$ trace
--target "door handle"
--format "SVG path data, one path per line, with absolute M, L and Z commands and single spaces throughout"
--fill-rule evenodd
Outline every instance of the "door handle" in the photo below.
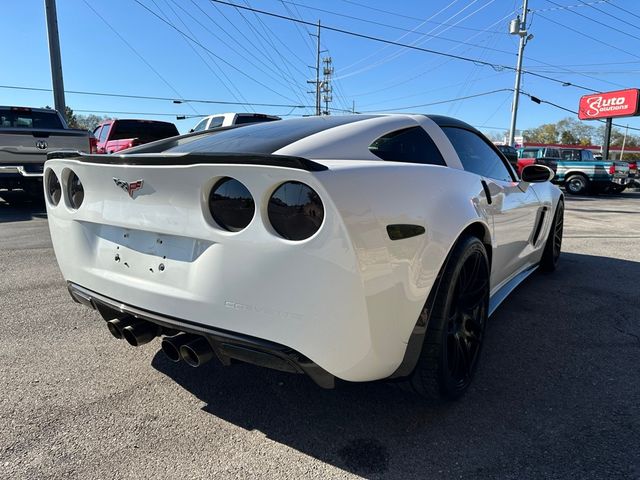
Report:
M 483 180 L 482 179 L 481 183 L 487 199 L 487 203 L 490 204 L 492 204 L 492 199 L 490 191 L 487 183 Z

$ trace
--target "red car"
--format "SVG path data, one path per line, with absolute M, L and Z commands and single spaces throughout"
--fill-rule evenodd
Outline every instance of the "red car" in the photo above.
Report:
M 166 138 L 173 136 L 180 135 L 174 123 L 150 120 L 120 119 L 115 120 L 109 120 L 102 123 L 92 132 L 97 141 L 97 153 L 112 153 L 139 145 Z

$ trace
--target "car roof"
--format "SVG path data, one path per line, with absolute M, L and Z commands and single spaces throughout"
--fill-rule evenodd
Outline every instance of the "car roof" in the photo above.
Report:
M 277 122 L 270 122 L 224 127 L 192 133 L 155 142 L 135 148 L 130 153 L 154 153 L 165 152 L 171 154 L 191 153 L 250 154 L 270 155 L 302 140 L 333 128 L 347 127 L 351 124 L 376 120 L 376 128 L 380 128 L 380 122 L 389 124 L 389 128 L 406 128 L 418 125 L 416 117 L 425 116 L 441 127 L 457 127 L 480 133 L 472 126 L 460 120 L 440 115 L 436 115 L 402 113 L 400 114 L 363 114 L 327 116 L 314 116 L 282 120 Z M 397 122 L 400 118 L 408 122 Z

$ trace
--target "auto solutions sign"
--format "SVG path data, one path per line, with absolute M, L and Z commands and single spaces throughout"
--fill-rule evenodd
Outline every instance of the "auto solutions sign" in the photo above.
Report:
M 639 101 L 638 103 L 639 89 L 628 89 L 603 93 L 593 94 L 583 96 L 580 100 L 578 116 L 582 120 L 586 120 L 615 117 L 634 116 L 638 114 Z

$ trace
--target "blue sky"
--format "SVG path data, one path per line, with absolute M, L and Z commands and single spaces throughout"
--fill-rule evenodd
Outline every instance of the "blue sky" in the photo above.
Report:
M 65 89 L 158 97 L 313 106 L 314 96 L 307 93 L 315 61 L 313 28 L 203 0 L 57 0 Z M 453 115 L 487 131 L 508 128 L 512 93 L 507 91 L 431 106 L 420 105 L 514 87 L 514 72 L 384 44 L 323 29 L 321 37 L 322 50 L 334 60 L 333 108 L 363 111 L 407 111 Z M 508 34 L 508 23 L 521 6 L 521 0 L 401 0 L 394 2 L 378 0 L 231 0 L 238 4 L 315 22 L 319 19 L 325 25 L 501 65 L 516 66 L 517 38 Z M 600 91 L 639 87 L 640 57 L 640 2 L 633 0 L 529 0 L 529 30 L 534 36 L 525 49 L 524 69 Z M 4 40 L 0 44 L 0 85 L 50 88 L 51 82 L 43 0 L 3 1 L 0 25 Z M 114 117 L 156 118 L 175 122 L 182 132 L 192 127 L 198 119 L 176 120 L 175 115 L 200 115 L 229 111 L 254 111 L 283 115 L 311 114 L 313 108 L 230 106 L 192 102 L 176 104 L 169 100 L 126 99 L 67 93 L 66 103 L 77 112 L 136 112 L 132 115 L 113 113 Z M 575 110 L 580 96 L 589 92 L 526 74 L 521 89 L 544 100 Z M 572 115 L 548 104 L 536 104 L 522 96 L 517 128 L 524 129 Z M 53 105 L 52 93 L 0 88 L 0 104 L 35 106 Z M 149 9 L 200 43 L 196 45 L 149 11 Z M 640 128 L 639 118 L 617 119 L 618 123 Z

